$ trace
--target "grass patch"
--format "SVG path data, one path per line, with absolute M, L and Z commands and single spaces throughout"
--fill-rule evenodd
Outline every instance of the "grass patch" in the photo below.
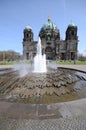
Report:
M 74 61 L 58 61 L 55 63 L 63 65 L 86 65 L 86 61 L 76 61 L 74 64 Z
M 0 62 L 0 65 L 13 65 L 14 62 L 10 61 L 11 62 Z
M 21 61 L 23 62 L 13 61 L 8 62 L 2 61 L 1 60 L 0 65 L 7 65 L 20 64 L 30 64 L 30 61 L 24 61 L 26 62 Z
M 86 65 L 86 61 L 77 61 L 74 63 L 74 61 L 56 61 L 57 64 L 66 65 L 76 65 L 74 64 L 78 65 Z M 2 61 L 1 60 L 0 65 L 12 65 L 16 63 L 17 65 L 17 63 L 30 64 L 30 61 L 20 62 L 18 62 L 14 61 L 16 62 L 12 61 L 8 62 Z

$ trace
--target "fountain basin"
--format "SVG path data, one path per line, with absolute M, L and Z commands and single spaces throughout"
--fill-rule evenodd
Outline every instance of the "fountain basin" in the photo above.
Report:
M 85 97 L 85 94 L 81 96 L 80 93 L 81 92 L 82 94 L 82 89 L 85 93 L 86 91 L 86 73 L 81 72 L 74 70 L 69 69 L 59 68 L 55 70 L 52 69 L 52 70 L 47 71 L 47 73 L 26 73 L 28 74 L 20 78 L 18 70 L 15 71 L 11 68 L 4 71 L 4 68 L 1 74 L 0 72 L 0 95 L 1 99 L 13 102 L 31 103 L 37 103 L 42 104 L 51 103 L 62 102 L 72 100 L 74 100 Z

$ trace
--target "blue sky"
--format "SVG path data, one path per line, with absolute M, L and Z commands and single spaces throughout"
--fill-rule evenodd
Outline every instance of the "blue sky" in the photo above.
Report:
M 34 40 L 38 40 L 38 36 L 40 29 L 45 22 L 46 24 L 48 16 L 50 16 L 52 21 L 53 22 L 55 23 L 60 31 L 60 35 L 62 39 L 65 39 L 65 32 L 67 28 L 68 25 L 70 24 L 71 20 L 78 26 L 78 33 L 79 41 L 78 48 L 79 52 L 85 55 L 86 55 L 86 14 L 86 0 L 0 0 L 0 50 L 14 50 L 22 54 L 22 47 L 23 31 L 26 26 L 29 25 L 32 27 L 34 34 Z

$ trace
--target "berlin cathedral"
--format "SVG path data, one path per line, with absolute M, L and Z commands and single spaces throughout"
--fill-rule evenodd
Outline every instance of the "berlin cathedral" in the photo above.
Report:
M 56 24 L 55 24 L 51 21 L 50 17 L 48 17 L 48 21 L 41 27 L 39 34 L 38 34 L 41 40 L 42 48 L 42 54 L 46 53 L 46 59 L 51 60 L 71 60 L 69 61 L 76 60 L 77 58 L 78 42 L 77 30 L 77 26 L 74 24 L 73 23 L 69 24 L 66 30 L 65 35 L 65 40 L 60 39 L 60 31 L 57 27 Z M 29 26 L 27 26 L 24 30 L 23 47 L 23 58 L 27 60 L 31 59 L 32 58 L 36 55 L 37 47 L 37 41 L 34 41 L 34 34 L 31 27 Z

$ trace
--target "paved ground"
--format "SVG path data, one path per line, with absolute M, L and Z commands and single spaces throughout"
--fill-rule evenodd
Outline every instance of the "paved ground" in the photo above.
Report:
M 36 105 L 26 104 L 20 104 L 4 102 L 0 102 L 0 130 L 86 130 L 86 99 L 82 99 L 80 100 L 69 102 L 61 103 L 45 105 L 40 104 Z
M 86 115 L 80 115 L 82 116 L 78 116 L 67 118 L 69 117 L 65 118 L 56 119 L 40 120 L 30 120 L 32 119 L 28 120 L 24 119 L 23 120 L 19 119 L 20 120 L 14 119 L 3 119 L 3 121 L 0 121 L 0 130 L 86 130 Z
M 86 65 L 58 65 L 58 67 L 62 67 L 75 69 L 80 70 L 86 72 Z
M 21 118 L 22 119 L 39 119 L 39 120 L 43 119 L 47 119 L 62 118 L 71 117 L 83 115 L 86 113 L 86 100 L 85 98 L 83 99 L 78 100 L 69 102 L 58 103 L 50 104 L 49 105 L 47 104 L 31 104 L 15 103 L 11 103 L 3 101 L 0 101 L 0 116 L 3 117 L 17 118 L 17 119 Z
M 86 130 L 86 100 L 85 98 L 83 99 L 70 102 L 60 103 L 45 105 L 40 104 L 36 105 L 25 104 L 7 103 L 9 102 L 0 101 L 0 130 Z M 65 66 L 59 65 L 59 67 L 65 67 L 77 69 L 84 71 L 86 71 L 86 65 L 63 65 Z M 6 67 L 11 67 L 9 66 L 8 66 Z M 16 115 L 18 116 L 15 116 Z

